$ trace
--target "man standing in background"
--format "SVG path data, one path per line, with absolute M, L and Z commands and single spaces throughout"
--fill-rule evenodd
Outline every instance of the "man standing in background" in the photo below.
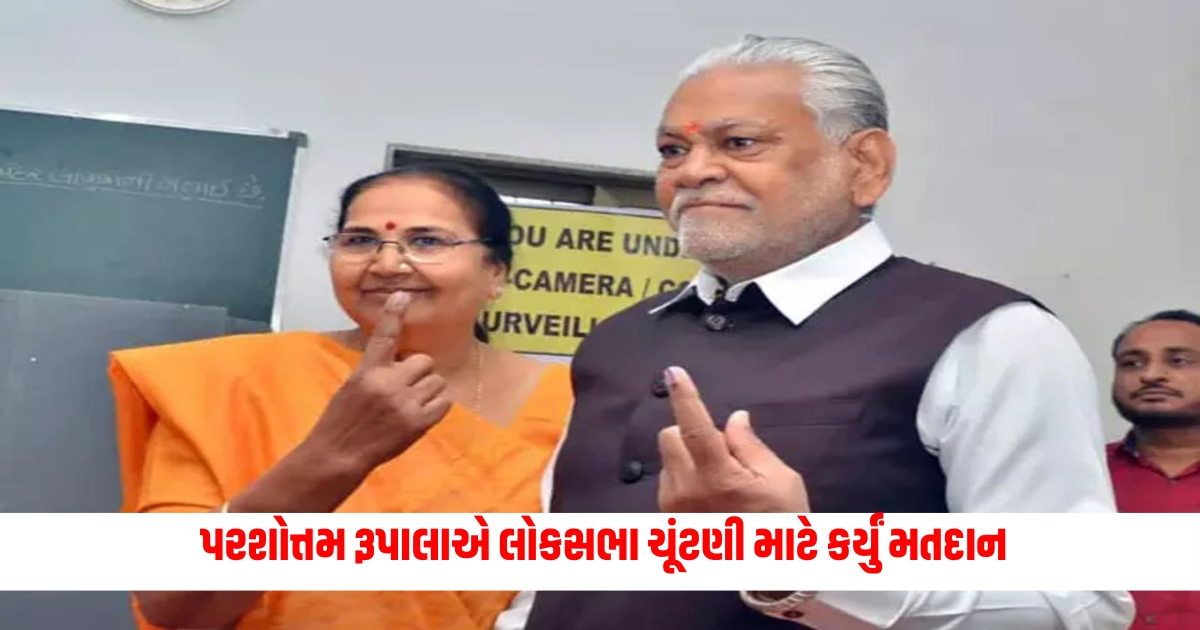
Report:
M 602 322 L 581 345 L 572 364 L 576 406 L 542 498 L 551 512 L 1113 512 L 1094 375 L 1067 327 L 1028 296 L 993 283 L 897 257 L 871 213 L 890 184 L 896 161 L 883 90 L 867 66 L 852 54 L 808 39 L 750 37 L 694 61 L 666 105 L 658 132 L 657 198 L 686 255 L 702 262 L 704 270 L 682 291 L 649 299 Z M 903 628 L 907 630 L 1124 630 L 1132 617 L 1132 602 L 1125 592 L 538 592 L 526 630 L 666 630 Z M 501 629 L 525 624 L 526 594 L 496 624 Z
M 1158 313 L 1131 325 L 1115 339 L 1112 352 L 1115 368 L 1112 394 L 1115 408 L 1134 426 L 1122 441 L 1109 445 L 1108 458 L 1119 512 L 1158 513 L 1200 512 L 1200 315 L 1182 309 Z M 1138 615 L 1132 628 L 1136 630 L 1200 630 L 1200 592 L 1134 592 Z

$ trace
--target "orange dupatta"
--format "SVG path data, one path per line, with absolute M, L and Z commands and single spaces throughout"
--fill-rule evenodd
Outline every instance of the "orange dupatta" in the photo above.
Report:
M 304 439 L 330 399 L 357 364 L 359 354 L 319 333 L 297 332 L 238 336 L 113 352 L 109 372 L 115 397 L 125 512 L 206 512 L 237 495 Z M 550 365 L 510 426 L 501 428 L 458 406 L 406 452 L 374 471 L 337 511 L 345 512 L 538 512 L 540 478 L 562 431 L 571 403 L 569 373 L 564 365 Z M 510 602 L 513 592 L 423 592 L 270 592 L 237 626 L 239 630 L 328 628 L 362 630 L 467 630 L 489 627 Z M 150 629 L 139 613 L 139 626 Z

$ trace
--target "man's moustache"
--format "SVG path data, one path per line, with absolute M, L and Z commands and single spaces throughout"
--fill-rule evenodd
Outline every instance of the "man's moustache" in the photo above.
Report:
M 1133 398 L 1137 398 L 1147 394 L 1159 394 L 1168 395 L 1176 397 L 1183 397 L 1182 393 L 1176 390 L 1160 386 L 1155 386 L 1151 387 L 1144 387 L 1135 391 L 1132 395 Z
M 706 194 L 689 191 L 682 193 L 678 193 L 672 201 L 672 212 L 678 212 L 691 206 L 708 205 L 753 206 L 753 200 L 742 197 L 729 196 L 710 193 Z

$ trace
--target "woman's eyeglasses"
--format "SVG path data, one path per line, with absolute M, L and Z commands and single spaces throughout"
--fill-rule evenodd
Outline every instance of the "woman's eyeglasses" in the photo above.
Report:
M 487 239 L 452 239 L 442 236 L 427 234 L 413 235 L 400 240 L 387 240 L 371 233 L 343 232 L 323 238 L 334 255 L 352 262 L 371 260 L 380 253 L 384 245 L 390 243 L 396 245 L 401 256 L 414 263 L 423 264 L 436 264 L 444 261 L 459 246 L 478 243 L 486 243 Z

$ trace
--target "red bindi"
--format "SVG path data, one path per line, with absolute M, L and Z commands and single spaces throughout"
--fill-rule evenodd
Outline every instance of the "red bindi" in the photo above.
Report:
M 386 230 L 393 230 L 398 226 L 393 222 L 388 221 L 385 225 Z
M 696 121 L 691 122 L 686 124 L 683 128 L 686 133 L 691 134 L 695 134 L 699 131 L 701 127 L 700 123 Z

